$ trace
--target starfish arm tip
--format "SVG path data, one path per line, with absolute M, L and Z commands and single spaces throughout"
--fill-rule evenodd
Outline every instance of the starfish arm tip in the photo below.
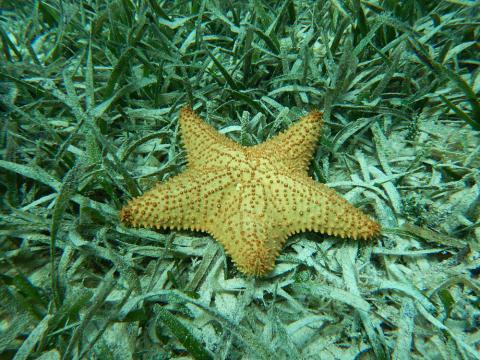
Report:
M 183 106 L 182 107 L 180 111 L 180 114 L 191 113 L 193 112 L 193 109 L 191 105 L 189 104 L 187 104 Z
M 367 220 L 359 230 L 357 234 L 355 234 L 354 238 L 360 238 L 364 240 L 369 240 L 377 238 L 381 233 L 381 227 L 379 223 L 374 220 L 370 219 Z
M 317 109 L 318 108 L 314 108 L 308 113 L 312 116 L 317 117 L 315 118 L 323 117 L 323 112 Z
M 126 205 L 120 210 L 119 215 L 120 222 L 125 225 L 130 225 L 132 221 L 132 215 L 130 209 L 128 205 Z

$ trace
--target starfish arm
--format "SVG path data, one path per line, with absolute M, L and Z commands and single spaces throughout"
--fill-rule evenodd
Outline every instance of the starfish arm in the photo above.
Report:
M 181 109 L 179 121 L 182 139 L 187 155 L 187 160 L 189 168 L 197 167 L 201 167 L 206 164 L 210 164 L 215 162 L 217 166 L 226 166 L 233 160 L 241 156 L 241 146 L 217 131 L 213 127 L 206 123 L 189 107 L 186 106 Z
M 120 212 L 120 219 L 125 224 L 140 227 L 170 228 L 209 231 L 209 225 L 207 219 L 214 217 L 218 212 L 217 204 L 222 201 L 225 194 L 222 190 L 230 185 L 231 179 L 227 170 L 211 169 L 206 168 L 202 171 L 198 170 L 194 173 L 188 170 L 179 175 L 175 176 L 164 182 L 159 184 L 141 196 L 130 201 Z
M 295 174 L 294 178 L 287 176 L 279 176 L 275 184 L 272 203 L 277 215 L 277 221 L 286 231 L 288 235 L 304 231 L 314 231 L 342 237 L 368 239 L 380 234 L 380 227 L 378 223 L 371 219 L 361 211 L 350 204 L 337 193 L 323 184 L 317 183 L 309 177 Z
M 284 243 L 286 238 L 277 240 L 271 237 L 269 231 L 269 226 L 264 222 L 266 220 L 246 215 L 231 218 L 226 220 L 225 224 L 218 226 L 211 232 L 213 237 L 222 244 L 226 252 L 231 258 L 237 268 L 243 273 L 247 275 L 260 276 L 264 275 L 271 271 L 275 265 L 275 261 L 281 249 L 280 243 Z M 230 232 L 229 228 L 236 228 Z
M 323 121 L 321 112 L 317 111 L 312 111 L 301 118 L 298 122 L 282 133 L 261 144 L 255 146 L 250 150 L 257 155 L 276 159 L 281 161 L 293 171 L 307 172 L 316 144 L 318 141 Z
M 222 207 L 221 215 L 215 220 L 210 232 L 214 238 L 220 242 L 239 270 L 247 275 L 260 276 L 269 272 L 275 265 L 275 261 L 286 239 L 286 234 L 276 231 L 272 226 L 268 213 L 262 186 L 242 184 L 238 186 L 230 195 Z

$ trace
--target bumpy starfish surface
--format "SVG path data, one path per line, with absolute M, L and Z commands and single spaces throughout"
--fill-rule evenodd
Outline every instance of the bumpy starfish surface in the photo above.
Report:
M 289 235 L 305 231 L 313 231 L 344 237 L 367 239 L 378 234 L 380 230 L 379 225 L 338 195 L 335 191 L 309 177 L 307 172 L 322 125 L 322 113 L 313 110 L 286 131 L 263 143 L 252 147 L 241 146 L 220 133 L 203 121 L 187 106 L 180 111 L 180 131 L 187 154 L 187 167 L 185 171 L 156 186 L 145 194 L 130 201 L 120 212 L 120 218 L 123 223 L 137 227 L 149 227 L 198 230 L 207 232 L 221 243 L 239 270 L 246 274 L 257 276 L 265 275 L 274 267 L 276 258 Z

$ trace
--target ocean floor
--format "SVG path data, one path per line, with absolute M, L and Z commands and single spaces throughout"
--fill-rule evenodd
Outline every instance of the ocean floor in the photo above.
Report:
M 0 1 L 0 197 L 0 359 L 480 359 L 480 58 L 480 3 L 476 1 L 321 1 L 162 1 L 104 0 L 75 2 L 71 1 Z M 316 181 L 326 184 L 381 225 L 381 235 L 370 240 L 352 240 L 312 231 L 289 236 L 272 272 L 263 277 L 248 277 L 237 269 L 221 245 L 207 233 L 178 229 L 131 228 L 120 222 L 119 211 L 129 200 L 185 170 L 186 154 L 178 123 L 179 110 L 187 104 L 222 134 L 247 147 L 261 143 L 287 129 L 311 109 L 322 110 L 324 123 L 308 174 Z

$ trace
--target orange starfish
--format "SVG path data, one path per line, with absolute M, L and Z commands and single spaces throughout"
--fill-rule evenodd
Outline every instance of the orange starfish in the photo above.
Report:
M 134 226 L 196 230 L 208 232 L 221 243 L 240 271 L 248 275 L 261 276 L 269 272 L 275 266 L 275 260 L 289 235 L 304 231 L 313 231 L 346 237 L 368 239 L 380 233 L 379 224 L 348 203 L 333 190 L 309 177 L 307 172 L 322 125 L 322 114 L 316 110 L 303 117 L 286 131 L 263 143 L 252 147 L 241 146 L 202 121 L 188 106 L 180 111 L 180 129 L 187 155 L 187 167 L 184 172 L 156 186 L 145 194 L 130 201 L 120 212 L 120 219 L 125 224 Z

